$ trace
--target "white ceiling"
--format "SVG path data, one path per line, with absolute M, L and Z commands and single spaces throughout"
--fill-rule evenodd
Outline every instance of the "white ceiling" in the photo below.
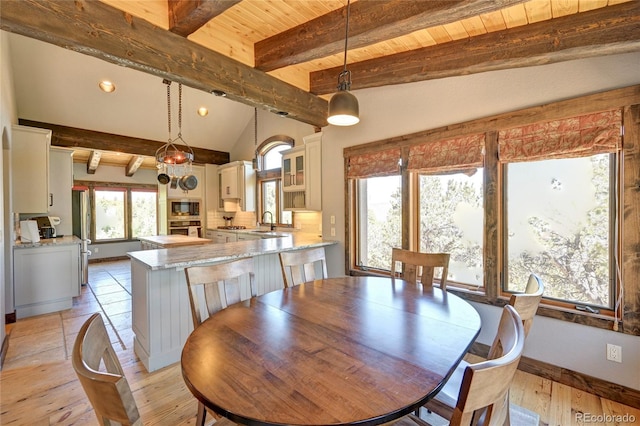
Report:
M 9 34 L 9 41 L 18 114 L 19 118 L 165 142 L 169 138 L 167 122 L 167 87 L 160 78 L 113 64 L 50 44 L 15 34 Z M 253 124 L 254 109 L 249 106 L 184 86 L 183 91 L 182 137 L 191 146 L 229 152 L 247 126 Z M 174 82 L 171 86 L 172 104 L 172 139 L 178 135 L 178 84 Z M 117 90 L 109 95 L 98 89 L 98 81 L 108 79 L 115 83 Z M 201 105 L 210 109 L 207 117 L 200 117 L 196 112 Z

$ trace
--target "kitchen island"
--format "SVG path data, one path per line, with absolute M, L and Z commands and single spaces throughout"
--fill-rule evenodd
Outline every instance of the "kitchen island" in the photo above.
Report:
M 167 248 L 207 244 L 212 243 L 212 240 L 204 238 L 186 236 L 184 235 L 159 235 L 155 236 L 137 237 L 141 242 L 141 246 L 143 250 Z
M 193 327 L 184 269 L 191 266 L 214 264 L 251 256 L 254 260 L 255 280 L 258 295 L 284 287 L 278 253 L 285 251 L 333 245 L 336 241 L 325 241 L 316 235 L 299 233 L 281 233 L 282 236 L 220 244 L 211 244 L 131 252 L 127 253 L 131 260 L 132 328 L 134 332 L 134 350 L 146 368 L 150 372 L 179 361 L 184 344 Z M 241 295 L 248 299 L 250 295 Z

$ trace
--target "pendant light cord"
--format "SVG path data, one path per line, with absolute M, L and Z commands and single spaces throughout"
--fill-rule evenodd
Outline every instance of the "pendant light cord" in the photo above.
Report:
M 346 25 L 345 34 L 345 43 L 344 56 L 344 60 L 343 73 L 346 73 L 347 69 L 347 60 L 348 38 L 349 29 L 350 7 L 350 0 L 348 0 L 347 7 Z
M 167 85 L 167 97 L 168 117 L 168 139 L 170 143 L 171 141 L 171 102 L 170 89 L 171 81 L 167 80 L 162 81 Z

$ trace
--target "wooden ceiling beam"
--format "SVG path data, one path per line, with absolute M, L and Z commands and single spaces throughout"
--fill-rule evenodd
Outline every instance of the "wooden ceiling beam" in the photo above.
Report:
M 101 156 L 102 155 L 101 151 L 96 150 L 92 150 L 87 161 L 87 174 L 95 174 L 100 162 Z
M 132 177 L 136 172 L 142 164 L 144 160 L 144 157 L 140 156 L 132 156 L 127 165 L 125 168 L 125 176 L 130 177 Z
M 169 31 L 185 37 L 195 32 L 213 18 L 217 16 L 242 0 L 168 0 Z
M 352 75 L 352 90 L 472 74 L 482 72 L 546 64 L 591 57 L 640 51 L 640 2 L 634 1 L 554 19 L 477 36 L 471 38 L 396 54 L 384 57 L 351 64 L 347 67 Z M 310 73 L 310 92 L 320 95 L 335 92 L 337 77 L 343 67 L 336 67 Z
M 208 92 L 215 90 L 224 92 L 229 99 L 276 113 L 284 113 L 290 118 L 315 126 L 326 126 L 328 101 L 239 62 L 106 4 L 96 0 L 59 1 L 53 0 L 22 0 L 2 2 L 1 29 L 50 43 L 113 63 L 183 84 L 190 87 Z
M 81 148 L 116 152 L 155 157 L 156 150 L 166 143 L 146 139 L 136 138 L 88 130 L 29 120 L 20 119 L 19 124 L 32 127 L 47 129 L 52 131 L 51 145 L 69 148 Z M 194 164 L 226 164 L 231 160 L 228 152 L 217 151 L 195 147 L 191 147 L 194 152 Z M 187 148 L 181 145 L 175 145 L 182 150 Z
M 352 4 L 350 14 L 348 48 L 353 49 L 366 46 L 412 33 L 418 30 L 454 22 L 522 3 L 527 0 L 497 0 L 491 1 L 479 0 L 422 1 L 387 0 L 383 1 L 359 1 Z M 258 42 L 254 45 L 255 67 L 263 71 L 268 71 L 329 56 L 344 51 L 345 38 L 346 6 Z

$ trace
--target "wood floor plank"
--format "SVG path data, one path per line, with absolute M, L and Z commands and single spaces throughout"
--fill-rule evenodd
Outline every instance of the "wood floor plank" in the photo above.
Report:
M 0 425 L 41 425 L 92 426 L 97 424 L 94 412 L 82 389 L 65 352 L 70 353 L 79 319 L 93 312 L 102 312 L 99 304 L 90 301 L 91 290 L 83 287 L 83 303 L 75 303 L 73 308 L 56 314 L 20 320 L 11 326 L 10 344 L 14 350 L 6 360 L 0 375 Z M 197 406 L 196 400 L 183 383 L 179 362 L 149 374 L 133 351 L 133 332 L 122 325 L 123 314 L 115 320 L 118 325 L 113 337 L 119 342 L 114 346 L 128 380 L 145 425 L 174 426 L 194 425 Z M 603 424 L 610 425 L 635 424 L 631 422 L 584 423 L 576 420 L 577 413 L 608 416 L 634 416 L 635 422 L 640 422 L 640 410 L 605 399 L 519 370 L 510 389 L 513 403 L 539 414 L 541 425 L 558 425 Z M 98 276 L 105 280 L 103 287 L 113 285 L 113 276 L 101 269 L 109 269 L 109 263 L 100 264 L 99 274 L 90 275 L 90 283 Z M 464 358 L 471 363 L 482 361 L 481 357 L 469 354 Z M 126 262 L 116 263 L 120 274 L 129 270 Z M 61 346 L 51 349 L 51 344 L 59 338 L 66 343 L 66 348 Z M 26 345 L 23 350 L 17 345 Z

